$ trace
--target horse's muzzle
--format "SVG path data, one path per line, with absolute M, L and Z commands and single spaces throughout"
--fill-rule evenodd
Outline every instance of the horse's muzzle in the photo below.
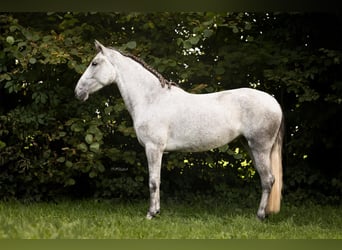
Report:
M 75 94 L 76 98 L 82 101 L 86 101 L 87 100 L 89 96 L 87 92 L 83 91 L 79 91 L 75 90 Z

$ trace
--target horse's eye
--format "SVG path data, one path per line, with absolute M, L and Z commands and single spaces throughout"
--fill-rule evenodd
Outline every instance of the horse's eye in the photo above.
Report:
M 98 63 L 96 62 L 92 62 L 91 65 L 93 66 L 97 66 Z

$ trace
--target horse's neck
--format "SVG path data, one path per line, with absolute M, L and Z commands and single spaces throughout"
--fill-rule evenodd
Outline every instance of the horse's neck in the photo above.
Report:
M 137 62 L 118 53 L 115 58 L 113 63 L 117 68 L 116 70 L 118 75 L 117 78 L 117 84 L 122 97 L 125 103 L 127 109 L 133 118 L 133 120 L 138 111 L 144 112 L 143 111 L 146 107 L 162 90 L 158 79 L 150 72 Z

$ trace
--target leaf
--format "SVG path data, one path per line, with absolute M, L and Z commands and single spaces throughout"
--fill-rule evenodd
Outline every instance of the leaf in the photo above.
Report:
M 14 83 L 12 82 L 14 81 L 7 81 L 4 87 L 8 89 L 12 87 Z
M 166 68 L 166 66 L 162 64 L 160 64 L 157 69 L 158 69 L 159 72 L 164 72 Z
M 83 126 L 82 128 L 78 123 L 74 123 L 73 125 L 72 123 L 71 130 L 75 132 L 79 132 L 83 130 Z
M 188 40 L 187 40 L 183 43 L 184 49 L 188 49 L 192 48 L 192 45 L 190 41 Z
M 91 144 L 90 147 L 90 151 L 94 152 L 95 153 L 99 152 L 100 144 L 97 142 L 95 142 Z
M 58 157 L 56 161 L 60 163 L 63 163 L 65 161 L 65 157 L 59 157 L 59 159 Z
M 13 36 L 7 36 L 6 41 L 8 43 L 11 45 L 14 44 L 15 41 Z
M 228 147 L 227 152 L 229 155 L 235 155 L 235 152 L 233 151 L 229 148 Z
M 96 135 L 101 133 L 100 129 L 95 125 L 91 125 L 87 130 L 87 132 L 92 134 Z
M 7 80 L 8 81 L 12 79 L 10 75 L 6 73 L 5 74 L 1 74 L 0 77 L 0 81 Z
M 77 149 L 78 149 L 83 152 L 84 152 L 84 153 L 88 151 L 88 148 L 86 144 L 85 143 L 81 143 L 77 145 Z
M 96 177 L 97 175 L 98 174 L 94 171 L 92 171 L 89 173 L 89 177 L 92 178 Z
M 127 48 L 132 49 L 136 48 L 137 44 L 136 41 L 131 41 L 127 43 L 126 46 Z
M 235 154 L 233 155 L 234 159 L 237 159 L 238 160 L 243 158 L 242 154 Z
M 213 35 L 214 31 L 210 29 L 207 29 L 203 31 L 203 36 L 207 38 L 208 38 Z
M 89 144 L 91 144 L 92 143 L 94 138 L 92 134 L 87 134 L 85 137 L 85 141 Z
M 105 108 L 104 111 L 106 114 L 110 114 L 114 109 L 114 107 L 113 106 L 109 106 Z
M 36 58 L 33 57 L 29 59 L 29 63 L 31 64 L 35 64 L 37 62 Z
M 249 30 L 253 27 L 252 26 L 250 22 L 246 22 L 245 25 L 245 30 Z
M 67 160 L 65 163 L 65 166 L 69 168 L 70 168 L 74 165 L 73 164 L 72 162 Z
M 76 181 L 72 178 L 70 178 L 66 181 L 65 186 L 70 186 L 75 185 Z
M 190 38 L 189 41 L 192 45 L 195 45 L 199 42 L 200 38 L 199 36 L 194 36 Z
M 67 121 L 65 123 L 66 126 L 70 126 L 74 123 L 80 119 L 77 118 L 72 118 Z
M 105 170 L 105 166 L 104 168 L 103 164 L 100 163 L 97 165 L 97 170 L 98 168 L 99 172 L 103 173 Z
M 44 104 L 45 104 L 48 98 L 48 96 L 44 93 L 40 93 L 40 102 Z
M 254 37 L 249 35 L 248 35 L 246 39 L 247 42 L 252 42 L 254 39 Z
M 40 38 L 38 34 L 34 33 L 31 38 L 33 42 L 34 41 L 38 41 Z
M 228 145 L 228 144 L 225 145 L 218 148 L 219 152 L 223 152 L 223 153 L 228 151 L 229 146 Z
M 177 62 L 174 60 L 168 60 L 168 62 L 169 66 L 174 67 L 178 66 L 177 65 Z
M 18 48 L 24 47 L 28 44 L 25 42 L 19 42 L 18 44 Z
M 6 143 L 0 140 L 0 149 L 2 149 L 6 147 Z
M 60 131 L 58 135 L 59 137 L 63 137 L 67 135 L 67 133 L 63 131 Z
M 239 30 L 235 25 L 232 30 L 234 34 L 235 33 L 238 33 L 239 31 Z
M 11 25 L 13 26 L 10 26 L 10 32 L 16 32 L 14 31 L 19 30 L 19 27 L 15 25 Z

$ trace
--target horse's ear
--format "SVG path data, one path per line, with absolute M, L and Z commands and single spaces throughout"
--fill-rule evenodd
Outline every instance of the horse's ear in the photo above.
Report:
M 96 40 L 95 41 L 95 46 L 97 51 L 99 52 L 103 52 L 104 48 L 105 48 L 101 43 Z

